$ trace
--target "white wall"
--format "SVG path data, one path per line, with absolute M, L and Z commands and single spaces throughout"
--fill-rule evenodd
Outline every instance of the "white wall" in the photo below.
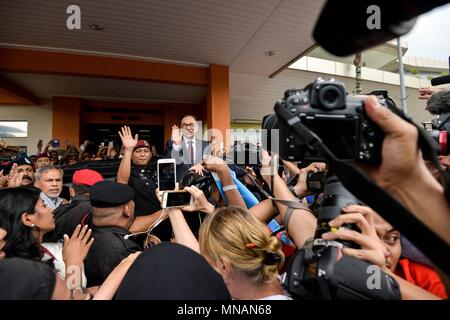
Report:
M 0 121 L 5 120 L 24 120 L 28 121 L 28 138 L 3 138 L 9 145 L 16 146 L 26 146 L 28 155 L 35 154 L 37 151 L 37 142 L 42 138 L 44 147 L 46 143 L 52 139 L 52 99 L 41 99 L 41 105 L 37 106 L 6 106 L 0 105 Z

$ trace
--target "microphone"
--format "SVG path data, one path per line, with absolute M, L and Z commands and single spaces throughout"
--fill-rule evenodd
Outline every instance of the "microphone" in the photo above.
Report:
M 449 84 L 450 82 L 450 75 L 446 75 L 448 76 L 442 76 L 431 79 L 431 83 L 433 87 L 434 86 L 445 84 Z
M 440 91 L 442 92 L 437 92 L 435 93 L 428 99 L 426 109 L 428 111 L 432 114 L 434 115 L 438 115 L 450 112 L 450 91 Z

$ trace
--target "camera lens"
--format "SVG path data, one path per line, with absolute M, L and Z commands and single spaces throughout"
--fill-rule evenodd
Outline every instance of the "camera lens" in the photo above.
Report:
M 319 99 L 319 105 L 323 108 L 328 110 L 332 110 L 342 106 L 342 105 L 344 98 L 342 91 L 334 85 L 326 85 L 319 90 L 318 101 Z

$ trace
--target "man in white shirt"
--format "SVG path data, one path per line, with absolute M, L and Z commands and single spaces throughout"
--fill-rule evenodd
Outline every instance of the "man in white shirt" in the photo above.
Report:
M 198 131 L 199 127 L 194 116 L 190 115 L 186 115 L 181 120 L 181 130 L 176 124 L 172 128 L 172 136 L 167 146 L 168 151 L 167 156 L 169 158 L 175 158 L 177 162 L 177 179 L 179 182 L 188 170 L 193 170 L 202 175 L 203 168 L 200 163 L 202 162 L 204 153 L 208 153 L 208 142 L 196 138 L 195 136 Z

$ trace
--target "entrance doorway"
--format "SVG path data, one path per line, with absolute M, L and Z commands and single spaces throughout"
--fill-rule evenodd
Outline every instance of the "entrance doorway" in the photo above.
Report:
M 82 130 L 81 139 L 80 141 L 88 140 L 93 141 L 96 146 L 98 146 L 103 142 L 107 145 L 111 140 L 114 146 L 119 152 L 122 144 L 118 133 L 123 125 L 113 124 L 84 124 Z M 152 125 L 129 125 L 133 136 L 137 133 L 140 140 L 147 140 L 152 145 L 154 145 L 159 155 L 163 154 L 165 148 L 164 141 L 164 126 Z

